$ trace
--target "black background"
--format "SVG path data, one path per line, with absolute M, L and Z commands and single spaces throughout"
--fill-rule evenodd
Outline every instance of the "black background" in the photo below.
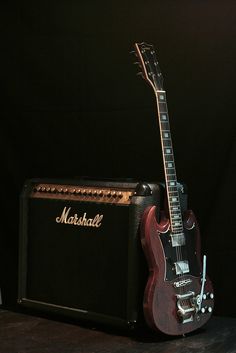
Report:
M 178 179 L 186 183 L 189 191 L 189 207 L 193 209 L 198 219 L 201 230 L 203 252 L 208 254 L 208 272 L 214 284 L 216 293 L 216 315 L 236 315 L 236 308 L 234 304 L 236 243 L 234 207 L 235 191 L 234 181 L 235 131 L 235 78 L 236 1 L 151 0 L 123 1 L 35 1 L 21 0 L 16 7 L 9 1 L 8 8 L 2 9 L 1 30 L 1 83 L 2 87 L 0 144 L 1 150 L 1 180 L 2 209 L 1 213 L 0 284 L 5 305 L 12 305 L 16 301 L 19 194 L 25 179 L 32 177 L 70 177 L 84 175 L 95 177 L 130 177 L 141 179 L 163 180 L 163 170 L 154 96 L 150 87 L 141 79 L 136 76 L 137 68 L 132 63 L 136 59 L 129 54 L 135 41 L 144 41 L 154 44 L 165 82 Z

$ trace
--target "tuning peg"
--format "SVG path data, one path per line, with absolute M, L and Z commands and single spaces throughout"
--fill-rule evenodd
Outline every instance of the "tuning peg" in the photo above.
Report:
M 143 73 L 141 72 L 139 72 L 135 75 L 140 76 L 143 78 L 144 78 Z
M 138 67 L 142 69 L 142 64 L 141 66 L 140 62 L 135 62 L 132 64 L 136 65 L 140 66 Z
M 137 54 L 135 50 L 133 50 L 129 52 L 131 53 L 129 54 L 135 55 L 137 58 Z

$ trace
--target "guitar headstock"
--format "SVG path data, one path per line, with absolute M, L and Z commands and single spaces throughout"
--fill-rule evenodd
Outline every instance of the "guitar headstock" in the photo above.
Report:
M 137 57 L 139 61 L 137 63 L 141 67 L 142 71 L 142 75 L 145 80 L 149 83 L 154 90 L 155 91 L 159 91 L 163 90 L 163 76 L 162 76 L 158 62 L 156 58 L 156 54 L 153 45 L 144 42 L 140 43 L 135 43 L 134 48 L 135 46 L 135 52 L 134 52 Z

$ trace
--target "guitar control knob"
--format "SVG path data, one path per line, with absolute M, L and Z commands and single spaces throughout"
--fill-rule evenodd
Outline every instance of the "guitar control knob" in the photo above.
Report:
M 210 299 L 214 299 L 214 293 L 210 293 L 209 295 Z
M 203 313 L 204 314 L 206 310 L 203 306 L 201 309 L 201 313 Z
M 205 294 L 204 293 L 202 297 L 204 301 L 205 300 L 207 299 L 207 295 Z
M 208 312 L 211 313 L 212 311 L 212 307 L 209 306 L 208 308 Z

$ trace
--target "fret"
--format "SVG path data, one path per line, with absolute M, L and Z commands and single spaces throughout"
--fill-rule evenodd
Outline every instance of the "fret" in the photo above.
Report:
M 182 224 L 183 226 L 182 220 L 181 222 L 177 221 L 179 222 L 175 222 L 172 218 L 172 228 L 175 227 L 175 228 L 178 227 L 181 229 Z
M 178 194 L 177 186 L 176 188 L 171 187 L 173 188 L 168 188 L 168 186 L 167 186 L 169 193 L 170 193 L 174 192 Z
M 163 141 L 163 145 L 166 149 L 168 147 L 172 147 L 172 143 L 170 139 L 166 140 Z
M 172 211 L 173 207 L 180 207 L 180 205 L 178 201 L 175 201 L 174 203 L 172 201 L 170 201 L 170 207 L 169 207 Z M 175 203 L 175 204 L 174 204 Z
M 164 121 L 161 121 L 160 124 L 160 130 L 162 131 L 169 132 L 170 130 L 169 123 Z
M 176 180 L 176 176 L 175 174 L 173 178 L 173 175 L 168 176 L 166 173 L 167 178 L 167 182 L 171 181 L 175 181 Z
M 158 107 L 159 105 L 159 112 L 162 113 L 167 113 L 167 106 L 166 102 L 159 102 Z
M 161 129 L 164 130 L 171 130 L 169 129 L 170 125 L 169 127 L 169 123 L 170 122 L 161 120 Z
M 170 176 L 175 175 L 175 173 L 166 173 L 166 175 Z
M 164 154 L 165 159 L 164 160 L 165 163 L 172 162 L 174 163 L 174 157 L 172 152 L 172 149 L 171 148 L 167 147 L 169 148 L 165 148 L 164 150 L 168 149 L 169 150 L 171 149 L 171 151 L 168 152 L 168 151 L 165 153 Z
M 180 208 L 179 206 L 178 210 L 174 210 L 173 208 L 177 206 L 170 206 L 170 211 L 174 214 L 179 213 Z
M 179 212 L 180 208 L 178 211 L 174 211 L 173 212 L 172 207 L 170 207 L 170 211 L 173 215 L 179 213 L 180 214 Z M 180 219 L 182 217 L 181 215 Z
M 176 227 L 176 228 L 175 230 L 172 226 L 172 234 L 178 233 L 176 234 L 178 234 L 182 232 L 183 231 L 183 227 Z
M 171 215 L 172 213 L 173 217 L 177 215 L 178 215 L 179 218 L 182 219 L 182 215 L 179 213 L 179 209 L 178 211 L 175 211 L 171 210 Z
M 169 193 L 177 193 L 177 195 L 179 195 L 177 187 L 173 188 L 174 187 L 170 188 L 167 186 Z
M 173 154 L 166 154 L 164 155 L 165 161 L 166 163 L 170 162 L 174 162 Z
M 171 242 L 173 246 L 180 246 L 185 244 L 184 236 L 183 231 L 183 226 L 179 194 L 177 186 L 177 179 L 174 160 L 172 141 L 171 137 L 169 119 L 165 92 L 161 92 L 157 91 L 157 98 L 160 132 L 162 140 L 162 150 L 163 158 L 165 173 L 166 185 L 168 197 L 168 201 L 170 220 L 172 233 L 179 233 L 175 235 L 174 234 L 175 240 Z

